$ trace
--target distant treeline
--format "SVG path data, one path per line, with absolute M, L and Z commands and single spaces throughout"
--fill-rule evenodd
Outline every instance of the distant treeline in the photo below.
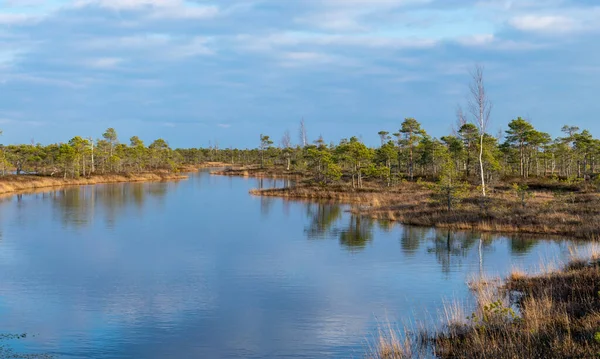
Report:
M 117 133 L 112 127 L 102 134 L 102 139 L 85 138 L 77 136 L 65 143 L 60 143 L 44 146 L 40 144 L 0 145 L 0 173 L 4 175 L 14 171 L 17 175 L 24 174 L 34 174 L 52 176 L 61 176 L 72 178 L 94 174 L 146 172 L 160 170 L 177 171 L 180 166 L 185 163 L 185 158 L 179 150 L 172 150 L 164 139 L 158 139 L 146 146 L 143 141 L 136 136 L 131 137 L 128 144 L 121 143 L 118 138 Z M 203 156 L 197 156 L 198 160 L 202 160 Z
M 227 149 L 209 148 L 171 149 L 165 140 L 159 138 L 147 146 L 136 136 L 131 137 L 128 144 L 120 142 L 114 129 L 110 128 L 97 140 L 76 136 L 68 142 L 44 146 L 31 144 L 0 146 L 0 171 L 4 174 L 11 171 L 70 177 L 85 176 L 94 173 L 117 173 L 162 170 L 176 171 L 183 165 L 197 165 L 210 160 L 242 165 L 283 166 L 290 170 L 310 172 L 317 181 L 332 182 L 347 174 L 359 187 L 365 177 L 391 182 L 398 179 L 420 177 L 435 178 L 450 171 L 457 178 L 468 180 L 477 178 L 479 171 L 480 134 L 476 125 L 465 122 L 459 124 L 454 132 L 438 139 L 429 136 L 416 119 L 406 118 L 397 132 L 380 131 L 381 146 L 372 149 L 355 137 L 328 144 L 321 138 L 305 145 L 306 137 L 303 123 L 301 127 L 300 145 L 292 146 L 289 133 L 285 133 L 278 146 L 274 146 L 269 136 L 261 135 L 258 149 Z M 562 127 L 563 136 L 553 139 L 549 134 L 536 130 L 531 123 L 521 118 L 509 122 L 503 141 L 485 133 L 483 144 L 483 162 L 486 179 L 491 180 L 506 176 L 536 177 L 549 176 L 584 179 L 593 177 L 598 172 L 600 155 L 600 140 L 593 137 L 589 131 L 573 126 Z
M 245 156 L 256 163 L 284 165 L 292 170 L 307 170 L 325 182 L 334 181 L 344 174 L 354 177 L 359 186 L 362 177 L 389 179 L 410 179 L 416 177 L 435 178 L 450 171 L 455 178 L 476 180 L 479 174 L 480 132 L 475 124 L 464 122 L 459 124 L 454 132 L 438 139 L 430 136 L 414 118 L 406 118 L 396 133 L 380 131 L 381 145 L 376 148 L 368 147 L 355 137 L 327 145 L 322 138 L 304 147 L 300 146 L 293 147 L 289 143 L 289 133 L 284 135 L 280 146 L 273 147 L 269 136 L 261 135 L 259 150 Z M 600 160 L 600 140 L 594 138 L 589 131 L 573 126 L 562 127 L 563 136 L 553 139 L 549 134 L 536 130 L 531 123 L 518 117 L 510 122 L 503 138 L 483 134 L 483 165 L 486 178 L 492 180 L 507 176 L 536 177 L 555 177 L 588 179 L 597 174 Z
M 389 184 L 397 180 L 424 177 L 434 179 L 444 175 L 463 180 L 476 180 L 480 170 L 479 153 L 483 142 L 482 160 L 486 179 L 491 180 L 506 176 L 537 177 L 553 177 L 588 179 L 597 175 L 600 159 L 600 140 L 593 137 L 589 131 L 573 126 L 563 126 L 563 136 L 553 139 L 549 134 L 536 130 L 531 123 L 521 118 L 514 119 L 509 124 L 503 139 L 485 133 L 481 142 L 478 126 L 465 121 L 460 122 L 454 132 L 439 138 L 430 137 L 415 118 L 405 118 L 397 132 L 379 131 L 381 146 L 370 148 L 357 138 L 343 139 L 338 143 L 327 144 L 322 137 L 311 143 L 307 142 L 305 124 L 301 123 L 299 145 L 293 146 L 288 131 L 276 147 L 270 137 L 262 134 L 256 149 L 221 149 L 214 147 L 207 148 L 171 149 L 165 140 L 159 138 L 147 146 L 136 136 L 131 137 L 128 144 L 120 142 L 114 129 L 109 127 L 98 140 L 76 136 L 68 142 L 48 145 L 30 144 L 0 146 L 0 172 L 4 174 L 14 171 L 18 174 L 31 173 L 56 176 L 75 177 L 93 174 L 139 172 L 159 170 L 176 171 L 182 166 L 214 161 L 243 165 L 282 166 L 291 171 L 300 171 L 312 174 L 316 180 L 325 183 L 336 181 L 346 175 L 359 187 L 364 178 L 383 180 Z
M 430 137 L 415 118 L 405 118 L 397 132 L 380 131 L 381 146 L 372 149 L 357 138 L 343 139 L 337 144 L 328 144 L 321 138 L 305 146 L 291 146 L 289 133 L 284 134 L 279 146 L 275 147 L 269 136 L 261 135 L 259 148 L 234 157 L 262 165 L 278 164 L 293 170 L 307 171 L 313 174 L 316 180 L 326 183 L 336 181 L 342 176 L 348 176 L 356 186 L 361 186 L 363 178 L 378 179 L 389 183 L 396 180 L 421 178 L 438 179 L 443 176 L 461 180 L 478 181 L 481 169 L 479 158 L 481 152 L 485 179 L 491 181 L 507 177 L 548 177 L 576 179 L 591 179 L 598 173 L 600 158 L 600 140 L 593 137 L 588 130 L 581 130 L 575 126 L 562 126 L 563 136 L 553 139 L 549 134 L 536 130 L 530 122 L 520 117 L 509 122 L 506 132 L 495 137 L 484 132 L 483 137 L 475 124 L 460 119 L 454 132 L 439 138 Z M 306 139 L 302 124 L 300 144 Z M 221 158 L 225 159 L 225 153 L 220 151 Z

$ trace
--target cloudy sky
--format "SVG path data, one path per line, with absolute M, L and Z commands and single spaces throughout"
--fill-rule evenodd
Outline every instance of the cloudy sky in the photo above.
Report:
M 135 134 L 148 141 L 162 136 L 174 146 L 204 146 L 218 142 L 220 147 L 257 145 L 259 133 L 270 134 L 277 142 L 287 128 L 295 141 L 300 118 L 305 118 L 310 140 L 322 134 L 327 142 L 356 135 L 375 145 L 378 130 L 396 131 L 404 117 L 416 117 L 433 137 L 450 132 L 457 104 L 465 102 L 470 69 L 477 63 L 485 66 L 487 87 L 494 104 L 491 131 L 495 133 L 516 116 L 528 117 L 536 127 L 557 136 L 563 124 L 579 125 L 600 136 L 600 122 L 596 117 L 600 110 L 600 2 L 594 0 L 137 0 L 0 0 L 0 127 L 3 131 L 2 143 L 64 141 L 76 135 L 99 137 L 105 127 L 115 127 L 123 141 Z

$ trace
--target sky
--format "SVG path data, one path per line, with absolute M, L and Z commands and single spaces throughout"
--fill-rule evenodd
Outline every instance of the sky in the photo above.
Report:
M 270 136 L 277 145 L 286 129 L 297 144 L 299 121 L 305 119 L 309 141 L 322 135 L 326 142 L 356 136 L 372 146 L 379 142 L 378 131 L 397 132 L 404 117 L 415 117 L 429 134 L 437 138 L 450 132 L 456 121 L 456 106 L 466 103 L 470 70 L 477 64 L 484 66 L 486 87 L 494 106 L 489 131 L 496 134 L 518 115 L 529 119 L 537 129 L 559 136 L 562 125 L 577 125 L 600 137 L 600 100 L 600 3 L 596 0 L 174 0 L 0 0 L 0 143 L 55 143 L 79 136 L 99 138 L 106 127 L 114 127 L 123 143 L 136 134 L 148 143 L 161 136 L 174 147 L 257 147 L 261 133 Z

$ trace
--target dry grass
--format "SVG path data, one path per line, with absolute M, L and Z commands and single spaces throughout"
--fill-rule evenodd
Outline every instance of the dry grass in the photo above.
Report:
M 387 327 L 379 329 L 378 336 L 375 345 L 370 348 L 370 353 L 368 357 L 370 359 L 404 359 L 413 358 L 415 353 L 412 351 L 413 345 L 410 333 L 405 332 L 403 336 L 400 336 L 398 330 L 391 327 L 389 324 Z
M 80 185 L 89 185 L 107 183 L 136 182 L 162 181 L 169 180 L 183 179 L 188 178 L 184 175 L 162 172 L 153 172 L 151 173 L 123 174 L 95 175 L 90 177 L 70 178 L 40 176 L 26 175 L 12 175 L 0 177 L 0 195 L 6 195 L 27 192 L 56 187 Z
M 510 273 L 508 278 L 510 279 L 508 280 L 518 280 L 523 279 L 527 276 L 526 272 L 519 268 L 513 268 Z
M 596 339 L 600 330 L 600 263 L 596 257 L 592 256 L 585 258 L 581 254 L 574 262 L 570 262 L 558 271 L 529 276 L 521 272 L 513 272 L 504 284 L 493 292 L 476 297 L 478 304 L 474 319 L 460 329 L 439 334 L 432 339 L 436 355 L 441 358 L 598 358 L 600 351 L 600 342 Z
M 431 358 L 432 352 L 428 343 L 428 338 L 429 334 L 423 323 L 417 323 L 410 326 L 404 325 L 402 331 L 388 322 L 379 325 L 377 336 L 370 341 L 368 345 L 367 359 L 402 359 Z
M 251 194 L 256 195 L 303 199 L 324 199 L 360 205 L 352 210 L 356 213 L 376 219 L 395 221 L 411 225 L 444 228 L 456 230 L 473 230 L 484 232 L 539 234 L 567 236 L 590 240 L 600 239 L 600 198 L 599 193 L 571 192 L 569 196 L 555 195 L 548 191 L 538 190 L 528 202 L 524 208 L 514 193 L 507 189 L 497 188 L 486 198 L 486 203 L 482 205 L 480 196 L 474 192 L 465 198 L 453 210 L 448 211 L 445 203 L 432 200 L 433 192 L 425 185 L 414 183 L 404 183 L 392 188 L 377 186 L 355 189 L 347 185 L 338 185 L 325 187 L 313 185 L 301 185 L 292 188 L 280 189 L 252 190 Z
M 513 271 L 507 280 L 498 286 L 487 280 L 472 286 L 477 304 L 471 315 L 465 315 L 464 306 L 457 302 L 446 303 L 441 315 L 444 324 L 442 329 L 434 333 L 426 334 L 429 347 L 434 356 L 440 358 L 498 358 L 502 359 L 533 358 L 598 358 L 600 353 L 600 260 L 594 254 L 596 249 L 588 250 L 589 258 L 579 253 L 574 262 L 570 262 L 557 271 L 532 275 L 525 274 L 521 271 Z M 370 358 L 406 358 L 407 348 L 411 350 L 408 357 L 423 357 L 426 353 L 423 349 L 416 353 L 414 342 L 423 341 L 423 334 L 415 335 L 408 339 L 404 336 L 395 335 L 387 330 L 380 331 L 376 347 L 382 351 L 380 355 L 369 355 Z

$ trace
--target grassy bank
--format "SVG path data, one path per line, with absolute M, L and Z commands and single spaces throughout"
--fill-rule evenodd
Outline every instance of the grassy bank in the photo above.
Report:
M 7 195 L 24 192 L 57 187 L 80 185 L 86 185 L 127 182 L 141 182 L 160 181 L 184 179 L 188 177 L 184 175 L 164 172 L 149 172 L 151 173 L 119 174 L 93 175 L 89 177 L 69 178 L 28 175 L 10 175 L 0 177 L 0 195 Z
M 304 184 L 292 188 L 253 190 L 249 193 L 255 195 L 302 199 L 325 199 L 358 205 L 351 210 L 357 214 L 377 219 L 395 221 L 405 224 L 461 230 L 475 230 L 483 232 L 522 233 L 569 236 L 575 238 L 592 240 L 600 238 L 600 194 L 557 182 L 556 183 L 544 182 L 536 183 L 532 181 L 524 198 L 507 184 L 493 187 L 484 203 L 476 189 L 469 190 L 449 211 L 446 202 L 432 187 L 432 183 L 405 182 L 393 187 L 369 185 L 359 189 L 346 184 L 324 186 Z
M 427 352 L 440 358 L 597 358 L 600 354 L 600 261 L 598 255 L 594 254 L 585 259 L 576 258 L 558 270 L 551 270 L 538 274 L 530 275 L 515 271 L 499 286 L 485 281 L 474 283 L 473 287 L 477 300 L 477 305 L 472 314 L 466 314 L 465 309 L 457 305 L 451 305 L 446 308 L 446 322 L 441 330 L 431 333 L 424 331 L 417 334 L 397 334 L 393 331 L 383 333 L 372 351 L 371 358 L 388 359 L 425 357 Z

